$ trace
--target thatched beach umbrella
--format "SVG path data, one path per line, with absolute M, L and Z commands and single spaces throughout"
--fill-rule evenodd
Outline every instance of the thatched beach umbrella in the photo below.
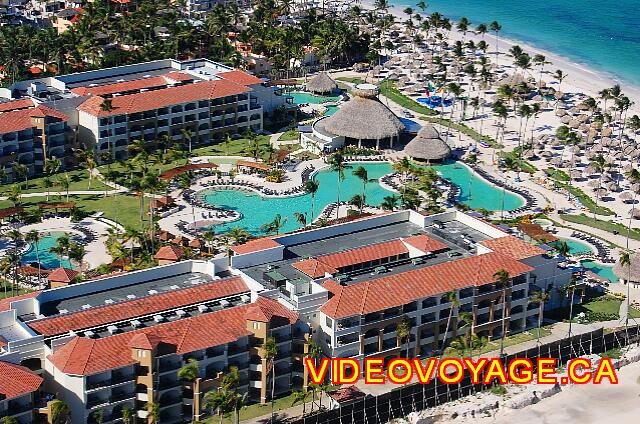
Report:
M 322 72 L 317 75 L 311 78 L 306 84 L 306 90 L 311 92 L 320 94 L 329 93 L 333 91 L 338 87 L 336 83 L 326 72 Z
M 626 192 L 622 192 L 619 196 L 620 199 L 626 202 L 629 201 L 631 201 L 633 198 L 634 197 L 632 193 L 628 191 L 624 191 Z
M 606 127 L 602 129 L 601 134 L 603 137 L 607 137 L 611 136 L 611 135 L 613 131 L 611 127 Z
M 582 171 L 577 169 L 575 169 L 570 171 L 570 175 L 572 179 L 578 179 L 582 178 Z
M 416 137 L 409 142 L 404 149 L 404 154 L 412 158 L 427 161 L 440 161 L 447 158 L 451 155 L 451 148 L 442 139 L 438 131 L 430 124 L 425 124 L 419 131 Z

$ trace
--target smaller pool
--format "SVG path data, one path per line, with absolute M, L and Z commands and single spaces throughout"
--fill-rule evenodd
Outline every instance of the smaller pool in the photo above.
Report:
M 450 99 L 445 99 L 443 100 L 441 96 L 432 96 L 426 97 L 417 98 L 416 101 L 431 108 L 441 107 L 444 103 L 445 108 L 446 107 L 450 106 L 452 102 Z
M 573 239 L 567 238 L 568 239 L 561 239 L 566 242 L 569 248 L 569 253 L 572 255 L 576 255 L 586 253 L 592 253 L 593 250 L 590 245 L 578 241 Z M 556 247 L 558 242 L 549 243 L 551 247 Z
M 319 104 L 329 102 L 335 102 L 340 100 L 342 96 L 326 96 L 316 95 L 311 93 L 305 92 L 290 92 L 285 95 L 293 97 L 294 104 Z
M 338 107 L 338 106 L 331 105 L 326 107 L 326 112 L 325 110 L 324 116 L 330 116 L 337 112 L 339 108 Z
M 613 271 L 613 267 L 609 266 L 603 265 L 598 264 L 590 260 L 581 260 L 581 265 L 585 268 L 593 272 L 599 276 L 607 279 L 613 282 L 618 282 L 618 278 Z
M 21 259 L 23 264 L 36 263 L 39 259 L 41 264 L 47 269 L 52 269 L 60 267 L 72 268 L 70 261 L 60 257 L 53 253 L 49 252 L 49 248 L 55 246 L 58 238 L 66 233 L 63 232 L 54 232 L 47 234 L 42 234 L 41 239 L 38 243 L 37 254 L 36 251 L 35 244 L 32 244 L 27 251 L 23 254 Z
M 537 224 L 544 227 L 547 226 L 549 226 L 553 224 L 552 221 L 546 219 L 540 218 L 538 218 L 531 221 L 535 224 Z

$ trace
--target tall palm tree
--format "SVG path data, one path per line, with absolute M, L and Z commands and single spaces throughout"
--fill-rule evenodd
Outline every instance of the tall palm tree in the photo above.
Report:
M 262 358 L 266 359 L 267 363 L 267 369 L 271 376 L 271 422 L 273 422 L 275 413 L 274 406 L 275 408 L 275 382 L 276 378 L 275 371 L 275 359 L 278 353 L 278 349 L 276 340 L 272 337 L 268 337 L 265 341 L 260 348 Z
M 177 377 L 184 381 L 189 383 L 193 389 L 193 384 L 199 376 L 199 369 L 197 360 L 193 358 L 189 358 L 186 364 L 181 367 L 177 373 Z M 195 415 L 195 411 L 192 406 L 192 421 Z
M 310 179 L 305 182 L 304 188 L 305 192 L 311 195 L 311 217 L 310 222 L 312 223 L 314 219 L 315 215 L 315 197 L 320 185 L 319 181 L 314 179 Z
M 352 170 L 352 174 L 361 180 L 363 184 L 362 193 L 362 203 L 364 204 L 366 201 L 366 188 L 368 181 L 369 183 L 368 173 L 367 169 L 362 166 L 358 166 L 353 172 Z M 362 204 L 360 208 L 360 213 L 362 213 Z
M 336 220 L 339 216 L 340 202 L 340 192 L 341 184 L 345 179 L 345 170 L 348 166 L 344 159 L 343 155 L 341 153 L 337 152 L 330 157 L 329 162 L 331 170 L 337 173 L 337 197 Z
M 68 405 L 62 400 L 58 399 L 52 401 L 50 405 L 50 419 L 52 424 L 67 424 L 70 420 L 70 415 L 71 411 Z
M 496 21 L 490 22 L 489 29 L 495 33 L 496 45 L 495 55 L 496 57 L 496 66 L 498 63 L 498 58 L 499 50 L 498 46 L 499 42 L 499 33 L 502 28 L 502 26 Z
M 157 424 L 160 420 L 160 407 L 159 403 L 151 401 L 149 401 L 146 405 L 148 416 L 149 421 L 153 424 Z
M 307 218 L 305 213 L 299 212 L 294 212 L 294 217 L 295 219 L 303 228 L 306 227 L 307 223 Z
M 306 415 L 306 397 L 307 399 L 309 393 L 301 390 L 294 390 L 292 393 L 292 402 L 291 407 L 292 407 L 299 403 L 302 403 L 303 409 L 303 413 L 302 411 L 303 416 Z
M 406 349 L 406 357 L 409 358 L 409 347 L 411 326 L 410 319 L 407 315 L 403 315 L 399 324 L 397 325 L 396 329 L 397 337 L 401 340 L 399 341 L 404 341 Z
M 511 280 L 509 272 L 503 269 L 500 269 L 493 274 L 493 278 L 495 278 L 497 283 L 500 283 L 502 287 L 502 329 L 501 334 L 500 355 L 502 358 L 504 351 L 504 342 L 506 335 L 506 308 L 506 294 L 507 288 Z
M 287 217 L 283 218 L 280 214 L 277 214 L 271 222 L 264 224 L 260 227 L 260 231 L 264 232 L 268 234 L 273 234 L 271 233 L 279 234 L 280 231 L 284 226 L 287 221 Z
M 537 342 L 540 343 L 540 337 L 541 327 L 543 318 L 544 304 L 550 300 L 550 294 L 545 291 L 534 291 L 531 295 L 528 301 L 530 303 L 538 304 L 538 327 Z
M 625 327 L 628 327 L 630 302 L 630 296 L 631 274 L 631 257 L 629 251 L 621 251 L 619 259 L 619 264 L 622 269 L 627 268 L 627 279 L 626 283 L 627 287 L 626 304 L 627 310 L 625 318 Z
M 38 283 L 42 282 L 41 281 L 41 265 L 39 253 L 39 243 L 41 239 L 39 232 L 36 230 L 30 230 L 25 236 L 25 241 L 33 245 L 35 249 L 37 264 L 38 262 Z
M 454 311 L 459 303 L 458 301 L 457 290 L 453 290 L 448 292 L 444 295 L 445 300 L 450 304 L 449 308 L 449 312 L 446 325 L 445 330 L 443 334 L 441 349 L 441 353 L 444 354 L 447 339 L 447 335 L 450 327 Z
M 571 337 L 572 333 L 573 306 L 574 302 L 575 292 L 577 285 L 578 280 L 576 275 L 572 275 L 569 283 L 563 286 L 557 288 L 557 290 L 564 296 L 569 298 L 569 322 L 568 337 Z
M 230 397 L 228 391 L 224 389 L 220 390 L 214 390 L 208 391 L 204 396 L 203 401 L 203 406 L 211 411 L 211 416 L 217 411 L 219 419 L 219 423 L 222 424 L 224 415 L 228 410 L 230 402 Z

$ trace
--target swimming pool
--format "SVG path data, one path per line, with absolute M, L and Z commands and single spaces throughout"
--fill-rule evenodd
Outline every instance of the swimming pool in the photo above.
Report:
M 311 93 L 305 92 L 290 92 L 285 94 L 292 97 L 295 104 L 319 104 L 329 102 L 335 102 L 340 100 L 342 96 L 326 96 L 316 95 Z
M 49 248 L 55 246 L 58 238 L 66 233 L 63 232 L 53 232 L 46 234 L 41 234 L 41 238 L 38 244 L 37 255 L 36 252 L 35 244 L 32 244 L 26 252 L 22 256 L 21 260 L 23 264 L 36 263 L 40 258 L 40 263 L 47 269 L 51 269 L 61 267 L 72 268 L 71 263 L 67 259 L 59 257 L 59 256 L 53 253 L 49 252 Z
M 613 267 L 609 266 L 603 265 L 598 264 L 590 260 L 582 260 L 581 263 L 583 267 L 593 272 L 599 276 L 607 279 L 613 282 L 618 282 L 618 278 L 613 271 Z
M 239 212 L 243 217 L 233 222 L 216 226 L 216 232 L 225 232 L 234 227 L 241 227 L 254 234 L 260 234 L 260 226 L 273 220 L 277 213 L 287 219 L 281 232 L 291 231 L 301 227 L 293 218 L 296 211 L 307 215 L 307 220 L 311 221 L 311 196 L 307 194 L 284 198 L 264 197 L 254 193 L 235 190 L 208 190 L 203 193 L 204 200 L 217 207 Z M 500 209 L 503 191 L 471 173 L 468 167 L 454 162 L 435 166 L 441 176 L 461 186 L 460 202 L 470 203 L 471 207 L 482 207 L 492 210 Z M 380 186 L 378 182 L 379 177 L 393 172 L 390 162 L 382 163 L 359 163 L 351 164 L 352 168 L 345 171 L 345 178 L 340 187 L 340 201 L 348 201 L 353 195 L 362 193 L 362 182 L 352 174 L 352 169 L 361 165 L 367 169 L 369 179 L 375 179 L 368 183 L 365 194 L 367 203 L 373 205 L 379 205 L 385 197 L 394 194 Z M 329 204 L 337 200 L 337 173 L 326 169 L 316 173 L 315 178 L 320 184 L 315 200 L 315 217 Z M 505 210 L 512 210 L 522 205 L 522 198 L 505 191 Z M 469 193 L 469 180 L 471 180 L 471 197 Z
M 445 107 L 449 107 L 452 103 L 450 99 L 446 98 L 443 101 L 441 96 L 435 96 L 418 98 L 415 100 L 419 103 L 427 106 L 431 108 L 435 108 L 440 107 L 444 104 Z
M 339 106 L 331 105 L 326 107 L 326 112 L 325 110 L 324 116 L 330 116 L 337 112 L 339 108 L 337 107 Z
M 562 239 L 561 240 L 566 242 L 569 248 L 569 253 L 572 255 L 576 255 L 586 253 L 590 253 L 594 252 L 593 248 L 587 244 L 570 238 Z M 558 242 L 549 243 L 552 247 L 556 247 Z

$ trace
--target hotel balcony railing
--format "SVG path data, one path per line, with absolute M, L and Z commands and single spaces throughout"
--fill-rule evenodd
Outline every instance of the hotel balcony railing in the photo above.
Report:
M 106 387 L 118 384 L 129 381 L 133 381 L 136 377 L 134 374 L 122 375 L 115 376 L 111 378 L 96 382 L 87 382 L 87 390 L 92 390 L 97 388 Z
M 159 365 L 159 372 L 165 372 L 178 369 L 183 365 L 180 361 L 175 361 L 173 362 L 161 362 Z

